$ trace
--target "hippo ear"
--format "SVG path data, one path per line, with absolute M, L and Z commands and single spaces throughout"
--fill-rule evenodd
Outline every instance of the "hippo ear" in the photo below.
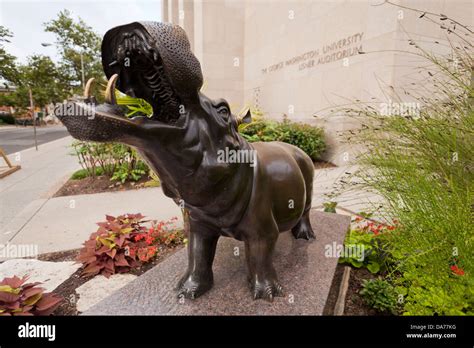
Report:
M 251 108 L 247 107 L 239 114 L 238 119 L 238 124 L 248 124 L 252 122 L 252 119 L 250 109 Z

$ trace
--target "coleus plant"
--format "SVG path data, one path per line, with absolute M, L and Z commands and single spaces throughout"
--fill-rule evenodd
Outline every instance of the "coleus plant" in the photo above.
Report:
M 40 282 L 26 283 L 28 276 L 21 278 L 14 276 L 10 278 L 4 278 L 0 283 L 0 316 L 15 316 L 50 315 L 59 305 L 63 299 L 60 297 L 52 293 L 44 293 L 44 288 L 38 287 L 41 283 Z
M 168 246 L 173 246 L 182 243 L 184 238 L 181 231 L 175 228 L 173 224 L 176 218 L 166 222 L 152 223 L 152 227 L 147 229 L 144 225 L 147 221 L 143 220 L 144 216 L 140 214 L 127 214 L 116 217 L 107 215 L 105 222 L 98 223 L 99 227 L 95 233 L 91 234 L 90 238 L 84 243 L 84 247 L 76 260 L 84 264 L 82 276 L 93 276 L 101 274 L 109 278 L 112 274 L 119 273 L 124 273 L 129 271 L 133 268 L 137 268 L 156 257 L 159 252 L 161 247 Z

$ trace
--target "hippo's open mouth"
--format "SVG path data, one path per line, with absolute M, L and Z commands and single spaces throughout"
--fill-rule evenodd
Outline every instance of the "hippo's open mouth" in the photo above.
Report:
M 64 112 L 64 107 L 55 113 L 67 127 L 72 136 L 83 140 L 102 141 L 112 141 L 118 137 L 111 136 L 111 129 L 121 134 L 137 132 L 137 128 L 144 129 L 161 128 L 170 129 L 180 129 L 185 128 L 189 113 L 185 105 L 198 99 L 198 92 L 202 84 L 202 74 L 199 62 L 192 53 L 185 33 L 181 28 L 162 23 L 146 22 L 135 22 L 109 30 L 105 35 L 102 44 L 102 63 L 105 73 L 109 80 L 104 104 L 97 104 L 94 97 L 90 94 L 92 79 L 86 84 L 83 98 L 71 100 L 67 103 L 73 105 L 73 111 Z M 140 98 L 148 102 L 152 107 L 153 111 L 151 115 L 126 118 L 125 107 L 117 105 L 115 88 L 132 97 Z

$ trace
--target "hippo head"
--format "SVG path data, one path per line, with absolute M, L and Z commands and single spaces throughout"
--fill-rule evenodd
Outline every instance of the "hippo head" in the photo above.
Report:
M 90 92 L 92 80 L 87 81 L 83 98 L 72 99 L 56 108 L 55 113 L 76 139 L 103 142 L 117 141 L 140 147 L 147 146 L 149 141 L 156 141 L 159 136 L 165 134 L 167 141 L 178 141 L 179 135 L 187 134 L 190 127 L 198 128 L 192 131 L 196 137 L 204 128 L 214 137 L 229 135 L 234 138 L 239 120 L 231 114 L 228 103 L 224 100 L 213 101 L 199 92 L 203 82 L 200 63 L 191 51 L 189 42 L 183 29 L 178 26 L 167 23 L 147 22 L 135 22 L 114 28 L 105 34 L 102 44 L 102 62 L 105 73 L 109 80 L 104 104 L 97 104 Z M 130 96 L 144 99 L 153 107 L 153 113 L 150 117 L 140 116 L 128 119 L 125 115 L 124 110 L 116 104 L 115 88 Z M 244 120 L 250 119 L 248 111 Z

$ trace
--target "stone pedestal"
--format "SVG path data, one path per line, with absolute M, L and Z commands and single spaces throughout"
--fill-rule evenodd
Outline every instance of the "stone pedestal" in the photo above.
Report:
M 316 241 L 295 240 L 289 231 L 279 235 L 274 258 L 274 264 L 286 296 L 274 298 L 273 304 L 262 300 L 253 300 L 247 284 L 244 247 L 243 243 L 229 238 L 220 238 L 214 263 L 214 287 L 208 292 L 195 300 L 179 300 L 174 289 L 178 281 L 185 271 L 187 264 L 187 253 L 185 248 L 174 254 L 152 269 L 88 310 L 84 315 L 321 315 L 323 311 L 338 260 L 334 255 L 327 256 L 326 248 L 335 248 L 333 243 L 342 244 L 350 223 L 350 216 L 311 211 L 311 222 L 316 235 Z

